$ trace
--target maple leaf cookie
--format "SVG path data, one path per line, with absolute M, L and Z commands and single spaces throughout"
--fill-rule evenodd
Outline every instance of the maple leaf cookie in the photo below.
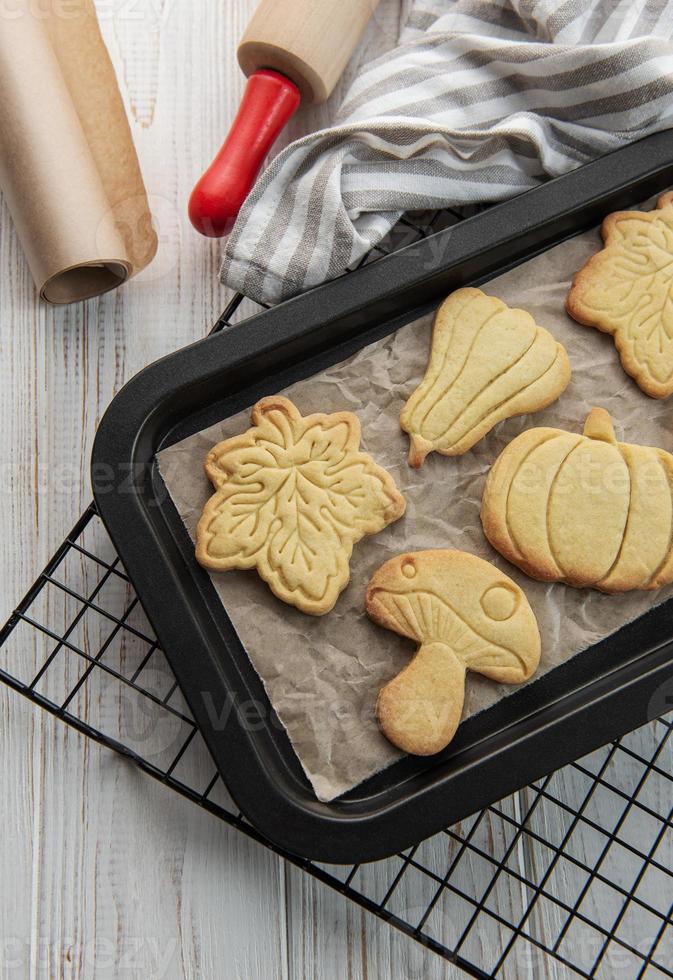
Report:
M 627 211 L 610 214 L 601 225 L 604 248 L 589 259 L 576 275 L 566 301 L 567 312 L 579 323 L 594 327 L 613 336 L 624 369 L 647 395 L 664 399 L 673 393 L 673 191 L 659 197 L 656 209 L 649 212 Z
M 354 544 L 366 535 L 374 534 L 403 515 L 406 503 L 390 475 L 359 449 L 361 433 L 358 418 L 350 412 L 302 416 L 289 399 L 277 396 L 262 399 L 253 408 L 251 430 L 217 444 L 205 459 L 205 470 L 216 491 L 205 506 L 196 533 L 196 559 L 206 568 L 218 571 L 255 568 L 277 597 L 311 615 L 322 615 L 330 611 L 350 578 L 349 561 Z
M 570 382 L 571 372 L 566 350 L 524 310 L 510 308 L 502 301 L 473 288 L 462 288 L 450 295 L 440 306 L 435 317 L 429 362 L 425 376 L 402 410 L 400 420 L 402 429 L 410 435 L 409 464 L 419 468 L 428 454 L 435 451 L 447 456 L 462 455 L 487 434 L 496 423 L 512 416 L 540 410 L 558 398 Z

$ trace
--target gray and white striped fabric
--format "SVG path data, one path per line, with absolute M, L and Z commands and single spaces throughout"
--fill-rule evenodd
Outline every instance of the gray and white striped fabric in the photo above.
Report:
M 405 211 L 498 201 L 517 194 L 612 149 L 673 124 L 673 0 L 415 0 L 398 47 L 366 66 L 353 83 L 333 127 L 307 136 L 286 147 L 262 175 L 243 208 L 226 247 L 220 278 L 258 301 L 274 303 L 340 274 L 381 240 Z

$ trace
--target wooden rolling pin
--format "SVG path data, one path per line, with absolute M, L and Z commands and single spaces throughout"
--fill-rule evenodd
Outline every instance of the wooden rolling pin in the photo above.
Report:
M 228 136 L 213 162 L 195 186 L 189 201 L 189 218 L 198 231 L 210 237 L 220 237 L 228 233 L 272 145 L 300 104 L 320 104 L 329 97 L 360 38 L 379 0 L 261 0 L 238 48 L 239 65 L 249 78 L 240 108 Z

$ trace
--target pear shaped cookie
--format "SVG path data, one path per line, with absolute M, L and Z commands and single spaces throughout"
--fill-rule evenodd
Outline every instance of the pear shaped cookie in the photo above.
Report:
M 353 413 L 315 414 L 304 418 L 288 399 L 278 396 L 262 399 L 252 410 L 253 427 L 243 434 L 217 444 L 206 457 L 205 470 L 216 490 L 205 506 L 196 531 L 196 558 L 205 568 L 220 571 L 255 568 L 277 597 L 308 614 L 327 614 L 349 581 L 349 561 L 354 544 L 366 535 L 377 533 L 404 514 L 405 502 L 391 476 L 360 449 L 360 424 Z
M 463 455 L 498 422 L 512 416 L 542 409 L 555 400 L 568 385 L 571 373 L 566 350 L 525 311 L 511 308 L 498 299 L 473 288 L 462 288 L 450 295 L 438 309 L 434 324 L 430 357 L 425 377 L 401 411 L 401 428 L 410 435 L 409 464 L 419 468 L 428 454 L 435 451 L 448 456 Z
M 589 259 L 576 275 L 566 301 L 567 312 L 579 323 L 594 327 L 613 336 L 624 369 L 647 395 L 664 399 L 673 393 L 673 192 L 660 196 L 655 210 L 648 212 L 631 211 L 613 213 L 604 220 L 602 227 L 604 248 Z
M 450 550 L 431 550 L 399 555 L 382 565 L 371 578 L 366 595 L 366 610 L 372 621 L 420 644 L 411 662 L 379 691 L 376 716 L 383 734 L 398 748 L 415 755 L 431 755 L 443 749 L 451 741 L 460 721 L 464 700 L 466 671 L 472 670 L 500 683 L 518 684 L 528 679 L 540 664 L 540 638 L 536 619 L 523 591 L 512 580 L 487 561 L 469 553 Z
M 561 581 L 576 587 L 593 587 L 607 593 L 620 593 L 635 589 L 652 590 L 673 581 L 673 456 L 660 449 L 617 442 L 608 412 L 594 407 L 587 418 L 583 435 L 552 428 L 533 428 L 522 433 L 505 448 L 489 472 L 480 515 L 487 539 L 502 555 L 532 577 L 546 581 Z

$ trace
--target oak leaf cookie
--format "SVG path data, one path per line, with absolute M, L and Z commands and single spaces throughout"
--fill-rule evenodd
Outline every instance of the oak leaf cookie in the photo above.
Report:
M 576 275 L 566 301 L 567 312 L 578 322 L 612 334 L 624 369 L 649 396 L 662 399 L 673 393 L 673 192 L 668 192 L 659 198 L 656 209 L 649 212 L 629 211 L 610 214 L 601 225 L 604 248 L 589 259 Z
M 616 442 L 610 415 L 602 408 L 593 408 L 587 418 L 582 435 L 553 428 L 533 428 L 516 437 L 499 456 L 488 475 L 480 514 L 487 539 L 502 555 L 532 577 L 545 581 L 561 581 L 576 587 L 593 587 L 607 593 L 620 593 L 636 589 L 651 590 L 673 581 L 673 456 L 660 449 Z
M 447 550 L 432 550 L 400 555 L 382 565 L 371 578 L 366 595 L 366 611 L 374 622 L 420 644 L 411 662 L 379 691 L 376 710 L 380 728 L 389 741 L 407 753 L 426 756 L 442 750 L 451 741 L 460 721 L 464 699 L 466 670 L 472 670 L 501 683 L 518 684 L 528 679 L 540 664 L 540 638 L 536 619 L 523 591 L 512 580 L 487 561 L 466 552 Z
M 205 568 L 220 571 L 255 568 L 277 597 L 311 615 L 327 614 L 349 581 L 349 561 L 354 543 L 366 535 L 376 533 L 403 515 L 406 503 L 390 475 L 360 450 L 360 424 L 353 413 L 315 414 L 304 418 L 289 400 L 280 396 L 261 399 L 252 409 L 252 429 L 216 445 L 205 459 L 205 469 L 216 491 L 205 506 L 196 531 L 196 558 Z
M 569 383 L 571 372 L 566 350 L 524 310 L 510 308 L 500 300 L 474 288 L 462 288 L 450 295 L 439 308 L 435 318 L 429 362 L 424 379 L 403 408 L 400 419 L 402 428 L 410 435 L 409 464 L 419 468 L 428 454 L 435 451 L 448 456 L 464 454 L 498 422 L 512 416 L 542 409 L 558 398 Z

